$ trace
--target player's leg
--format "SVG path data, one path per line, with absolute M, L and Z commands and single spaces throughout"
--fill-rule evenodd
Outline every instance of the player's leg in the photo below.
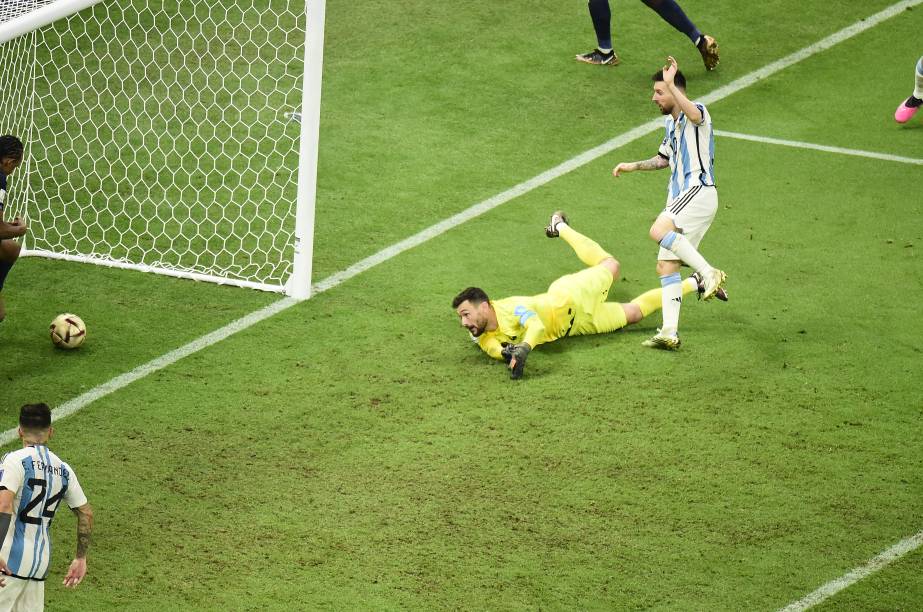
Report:
M 895 112 L 895 120 L 900 123 L 904 123 L 910 120 L 916 113 L 923 103 L 923 56 L 921 56 L 916 65 L 915 70 L 915 84 L 913 94 L 909 97 L 899 106 Z
M 0 240 L 0 321 L 3 321 L 6 315 L 5 304 L 3 293 L 3 287 L 7 276 L 18 258 L 21 249 L 19 244 L 12 240 Z
M 702 297 L 706 300 L 711 299 L 722 286 L 726 278 L 725 273 L 711 266 L 699 252 L 697 248 L 699 243 L 711 224 L 717 211 L 717 192 L 714 187 L 697 186 L 682 194 L 670 203 L 655 221 L 650 230 L 650 237 L 661 245 L 658 261 L 678 260 L 687 264 L 700 274 L 705 283 L 705 289 Z M 664 267 L 664 272 L 657 271 L 662 281 L 664 276 L 675 272 Z
M 702 295 L 703 299 L 711 299 L 721 290 L 726 277 L 725 273 L 710 266 L 697 250 L 698 245 L 709 227 L 717 210 L 717 191 L 712 187 L 696 187 L 674 200 L 658 218 L 651 229 L 651 237 L 658 241 L 661 246 L 658 256 L 657 271 L 661 281 L 663 324 L 658 334 L 642 344 L 646 346 L 673 350 L 679 347 L 678 324 L 683 292 L 679 271 L 682 261 L 693 267 L 703 280 L 705 285 Z
M 607 263 L 618 263 L 610 257 L 600 264 L 557 279 L 548 289 L 548 295 L 558 296 L 557 302 L 564 304 L 557 318 L 565 324 L 566 329 L 560 330 L 561 335 L 584 335 L 608 332 L 624 327 L 627 323 L 624 311 L 619 304 L 605 302 L 613 280 L 613 270 Z
M 582 325 L 578 327 L 571 335 L 584 335 L 611 332 L 624 327 L 629 324 L 629 315 L 624 304 L 612 302 L 603 302 L 597 304 L 591 315 L 590 319 Z
M 680 341 L 678 335 L 678 326 L 679 316 L 682 304 L 683 288 L 684 284 L 679 273 L 681 262 L 668 252 L 664 257 L 674 257 L 674 259 L 662 259 L 658 260 L 656 269 L 661 281 L 661 296 L 662 324 L 656 335 L 642 343 L 644 346 L 674 350 L 680 346 Z
M 619 64 L 619 58 L 613 49 L 611 37 L 611 10 L 608 0 L 588 0 L 588 6 L 597 39 L 597 48 L 587 53 L 576 55 L 577 61 L 593 64 L 614 66 Z
M 668 23 L 678 31 L 685 34 L 698 49 L 708 70 L 714 70 L 719 63 L 718 46 L 714 38 L 701 32 L 688 17 L 675 0 L 641 0 L 644 4 L 658 13 L 664 21 Z
M 661 309 L 663 304 L 663 288 L 647 291 L 633 299 L 628 304 L 621 304 L 626 314 L 627 324 L 632 324 L 640 321 L 645 317 Z M 699 285 L 696 279 L 691 276 L 681 282 L 681 296 L 683 296 L 699 290 Z
M 595 241 L 573 229 L 568 223 L 566 214 L 562 211 L 556 211 L 551 217 L 549 225 L 545 228 L 546 236 L 553 238 L 559 236 L 567 242 L 581 261 L 589 267 L 601 265 L 605 267 L 611 272 L 613 281 L 617 280 L 619 273 L 619 262 Z
M 641 0 L 645 5 L 657 12 L 660 17 L 678 31 L 686 35 L 695 45 L 703 35 L 674 0 Z
M 646 316 L 660 309 L 662 305 L 662 289 L 655 289 L 646 292 L 635 298 L 629 303 L 618 303 L 602 301 L 598 301 L 593 305 L 589 304 L 585 306 L 588 312 L 592 313 L 589 321 L 578 321 L 575 325 L 571 335 L 582 335 L 611 332 L 642 320 Z M 698 290 L 697 281 L 691 277 L 681 283 L 681 296 Z M 595 294 L 587 291 L 584 301 L 591 299 Z

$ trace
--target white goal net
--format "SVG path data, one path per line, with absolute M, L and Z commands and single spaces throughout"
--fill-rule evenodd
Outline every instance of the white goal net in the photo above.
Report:
M 243 0 L 208 2 L 169 0 L 56 0 L 0 0 L 0 41 L 4 29 L 45 10 L 67 11 L 68 6 L 91 5 L 0 44 L 0 132 L 18 135 L 25 144 L 25 163 L 10 180 L 9 216 L 26 213 L 30 229 L 25 244 L 27 254 L 84 261 L 303 295 L 309 285 L 317 136 L 310 118 L 319 112 L 320 57 L 312 77 L 310 54 L 322 55 L 323 1 Z M 318 7 L 320 32 L 313 42 L 306 36 L 308 13 Z M 304 113 L 305 124 L 290 119 Z

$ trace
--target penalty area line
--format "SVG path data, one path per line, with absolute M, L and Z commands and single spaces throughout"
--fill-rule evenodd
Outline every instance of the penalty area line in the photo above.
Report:
M 745 134 L 721 130 L 715 130 L 715 135 L 727 138 L 749 141 L 764 144 L 770 144 L 847 155 L 917 165 L 923 165 L 923 159 L 913 158 L 888 154 L 818 144 Z
M 865 564 L 852 570 L 840 577 L 827 583 L 798 601 L 793 602 L 778 612 L 802 612 L 822 602 L 840 591 L 865 578 L 920 547 L 923 543 L 923 530 L 912 536 L 908 537 L 874 557 Z
M 542 173 L 471 207 L 352 265 L 312 285 L 312 295 L 322 293 L 339 285 L 355 276 L 391 259 L 507 202 L 546 184 L 631 142 L 663 128 L 662 120 L 655 119 L 629 130 Z M 193 341 L 118 376 L 59 406 L 52 411 L 52 419 L 56 421 L 75 413 L 90 404 L 132 383 L 292 307 L 300 301 L 289 298 L 284 298 L 249 314 Z M 831 35 L 714 90 L 700 99 L 705 104 L 716 102 L 752 85 L 767 77 L 867 30 L 896 15 L 923 2 L 923 0 L 903 0 L 875 14 L 860 20 Z M 7 444 L 17 439 L 17 428 L 0 433 L 0 444 Z

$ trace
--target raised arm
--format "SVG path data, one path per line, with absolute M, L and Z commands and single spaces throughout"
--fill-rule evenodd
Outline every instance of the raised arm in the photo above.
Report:
M 668 63 L 663 69 L 663 75 L 664 81 L 676 103 L 689 120 L 698 126 L 703 122 L 703 114 L 693 102 L 689 100 L 684 91 L 674 83 L 674 78 L 678 70 L 678 66 L 676 60 L 672 56 L 668 56 Z
M 77 586 L 85 577 L 87 569 L 87 552 L 90 545 L 93 522 L 92 506 L 88 503 L 72 509 L 77 519 L 77 545 L 75 558 L 71 563 L 67 574 L 63 582 L 64 586 L 72 588 Z

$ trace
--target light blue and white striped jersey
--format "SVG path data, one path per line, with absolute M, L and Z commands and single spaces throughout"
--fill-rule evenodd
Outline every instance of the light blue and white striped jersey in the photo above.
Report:
M 684 113 L 680 113 L 677 121 L 670 114 L 665 117 L 665 136 L 659 150 L 660 155 L 670 160 L 671 176 L 668 188 L 667 204 L 690 188 L 697 185 L 715 186 L 714 169 L 714 134 L 710 115 L 704 105 L 695 102 L 702 114 L 702 122 L 698 125 L 688 120 Z
M 51 542 L 49 530 L 56 511 L 62 499 L 72 509 L 86 504 L 87 500 L 72 469 L 44 445 L 30 445 L 20 450 L 8 453 L 4 458 L 0 470 L 0 487 L 16 493 L 13 508 L 14 516 L 0 552 L 14 576 L 25 579 L 44 580 L 47 574 L 51 555 Z

